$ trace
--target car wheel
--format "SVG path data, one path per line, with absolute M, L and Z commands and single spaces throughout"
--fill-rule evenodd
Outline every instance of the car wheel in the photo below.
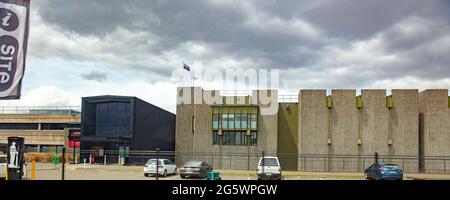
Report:
M 150 175 L 148 173 L 144 173 L 144 176 L 147 177 Z
M 177 169 L 176 167 L 173 174 L 176 175 L 177 173 Z
M 164 170 L 163 176 L 166 177 L 167 175 L 167 170 Z
M 184 175 L 180 175 L 180 176 L 183 180 L 185 177 Z

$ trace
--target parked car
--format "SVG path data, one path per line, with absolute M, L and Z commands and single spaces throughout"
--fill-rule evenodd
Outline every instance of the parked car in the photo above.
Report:
M 7 157 L 4 155 L 0 155 L 0 178 L 6 178 L 6 166 L 7 168 L 6 163 Z
M 171 161 L 167 159 L 159 159 L 158 162 L 158 174 L 163 176 L 167 176 L 169 174 L 174 174 L 174 176 L 177 172 L 177 168 L 175 164 Z M 148 177 L 150 175 L 156 175 L 157 165 L 156 166 L 157 159 L 149 159 L 146 163 L 144 167 L 144 176 Z
M 366 179 L 381 180 L 385 180 L 389 179 L 396 180 L 402 180 L 403 178 L 403 172 L 397 164 L 391 164 L 377 163 L 379 164 L 374 163 L 364 171 L 364 175 Z
M 209 172 L 213 170 L 213 168 L 207 163 L 203 161 L 189 161 L 185 164 L 184 164 L 182 168 L 180 168 L 180 176 L 181 178 L 192 177 L 206 178 L 208 173 Z
M 260 180 L 281 180 L 282 178 L 282 172 L 280 163 L 278 158 L 276 157 L 272 157 L 266 156 L 260 158 L 257 171 L 257 179 Z

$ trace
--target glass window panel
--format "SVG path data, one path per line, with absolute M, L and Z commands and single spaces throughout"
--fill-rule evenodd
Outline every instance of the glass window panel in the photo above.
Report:
M 222 116 L 222 128 L 228 128 L 228 114 L 223 113 Z
M 241 127 L 241 114 L 235 114 L 235 124 L 234 122 L 235 127 L 233 128 L 240 129 Z
M 219 138 L 218 131 L 214 131 L 213 134 L 213 145 L 215 145 L 219 144 Z
M 235 118 L 234 120 L 234 114 L 228 114 L 228 128 L 234 128 L 234 122 Z
M 257 132 L 251 132 L 251 145 L 257 145 Z
M 218 128 L 219 121 L 219 117 L 217 113 L 214 113 L 213 116 L 213 120 L 212 118 L 213 124 L 212 123 L 213 129 L 218 129 L 219 127 Z
M 244 129 L 248 128 L 247 127 L 248 122 L 248 118 L 247 114 L 242 114 L 241 119 L 241 127 Z
M 251 129 L 256 129 L 257 127 L 257 119 L 256 114 L 251 114 Z
M 236 135 L 235 140 L 235 144 L 240 145 L 241 145 L 243 141 L 242 142 L 241 134 L 242 136 L 241 132 L 237 132 Z

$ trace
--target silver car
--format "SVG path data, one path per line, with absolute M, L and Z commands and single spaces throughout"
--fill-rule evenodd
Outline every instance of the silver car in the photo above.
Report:
M 167 159 L 159 159 L 158 162 L 158 174 L 163 176 L 167 176 L 169 174 L 174 174 L 174 176 L 177 172 L 177 168 L 175 164 L 171 161 Z M 156 166 L 157 159 L 149 159 L 145 165 L 144 168 L 144 176 L 148 177 L 150 175 L 156 175 L 157 165 Z

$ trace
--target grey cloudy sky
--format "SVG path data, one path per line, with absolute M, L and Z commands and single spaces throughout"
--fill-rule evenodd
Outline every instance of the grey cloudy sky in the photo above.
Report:
M 49 88 L 53 91 L 73 92 L 79 96 L 103 93 L 113 93 L 140 96 L 142 90 L 149 92 L 164 85 L 174 90 L 177 84 L 170 80 L 173 71 L 180 68 L 183 60 L 192 67 L 223 69 L 252 68 L 280 68 L 280 87 L 288 91 L 297 91 L 301 88 L 450 88 L 450 1 L 444 0 L 315 0 L 305 1 L 289 0 L 279 1 L 197 0 L 107 0 L 38 0 L 32 2 L 32 17 L 29 55 L 31 59 L 27 65 L 31 67 L 29 85 L 36 81 L 34 75 L 41 65 L 58 66 L 49 70 L 64 70 L 70 75 L 76 68 L 79 75 L 72 80 L 78 83 L 77 87 L 68 84 L 66 79 L 55 77 L 57 73 L 48 75 L 49 81 L 27 89 L 31 94 L 35 89 Z M 163 97 L 174 100 L 174 95 L 165 89 L 160 100 L 149 94 L 140 97 L 170 110 L 174 109 Z M 93 85 L 97 83 L 98 91 L 89 93 L 84 92 Z M 88 84 L 80 83 L 86 79 L 95 81 Z M 98 72 L 94 68 L 85 66 L 102 66 Z M 129 90 L 131 84 L 140 89 Z M 68 103 L 77 102 L 71 99 Z

